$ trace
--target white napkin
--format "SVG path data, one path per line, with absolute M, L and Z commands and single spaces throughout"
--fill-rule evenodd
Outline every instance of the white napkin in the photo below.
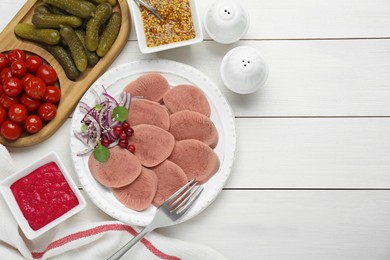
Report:
M 126 225 L 118 221 L 103 221 L 97 217 L 91 220 L 90 215 L 82 213 L 88 211 L 98 211 L 91 203 L 81 212 L 73 217 L 77 219 L 77 224 L 73 221 L 66 221 L 43 235 L 31 241 L 25 238 L 22 232 L 19 228 L 2 196 L 0 196 L 0 258 L 17 260 L 22 259 L 93 259 L 95 260 L 107 258 L 135 235 L 137 234 L 138 228 Z M 195 259 L 225 259 L 221 254 L 210 248 L 202 245 L 189 243 L 166 237 L 155 232 L 152 232 L 131 249 L 122 259 Z M 0 181 L 15 171 L 16 167 L 8 152 L 3 145 L 0 144 Z

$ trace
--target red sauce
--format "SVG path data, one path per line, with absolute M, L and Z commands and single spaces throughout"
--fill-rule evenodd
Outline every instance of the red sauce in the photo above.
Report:
M 50 162 L 38 168 L 26 176 L 18 180 L 11 185 L 11 190 L 24 216 L 32 229 L 36 231 L 64 214 L 79 204 L 79 201 L 67 182 L 58 166 L 55 162 Z

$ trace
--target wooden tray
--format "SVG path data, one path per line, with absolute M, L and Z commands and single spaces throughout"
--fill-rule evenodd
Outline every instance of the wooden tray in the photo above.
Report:
M 64 71 L 60 65 L 51 54 L 39 46 L 31 42 L 23 40 L 15 36 L 14 31 L 15 26 L 20 22 L 24 22 L 31 23 L 31 19 L 35 6 L 44 3 L 39 0 L 28 0 L 12 20 L 0 34 L 0 52 L 5 52 L 16 48 L 24 50 L 28 53 L 33 53 L 39 55 L 49 63 L 57 72 L 62 95 L 57 110 L 57 114 L 55 118 L 42 128 L 40 132 L 32 135 L 23 136 L 15 141 L 8 141 L 0 136 L 0 142 L 6 146 L 11 147 L 26 147 L 36 144 L 45 140 L 53 134 L 63 123 L 72 112 L 85 92 L 91 85 L 110 65 L 120 53 L 127 41 L 130 32 L 131 22 L 129 8 L 128 4 L 126 0 L 119 0 L 114 10 L 120 11 L 122 16 L 122 22 L 119 34 L 114 44 L 108 52 L 95 66 L 84 71 L 77 81 L 72 81 L 67 78 Z

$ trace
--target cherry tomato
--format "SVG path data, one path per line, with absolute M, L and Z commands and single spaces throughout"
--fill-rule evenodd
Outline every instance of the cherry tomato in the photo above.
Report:
M 48 85 L 53 85 L 57 80 L 57 74 L 55 70 L 51 67 L 47 65 L 41 65 L 38 69 L 36 73 L 36 76 L 44 80 L 44 82 Z
M 3 93 L 3 87 L 0 83 L 0 97 Z
M 39 132 L 42 128 L 43 124 L 41 119 L 39 116 L 35 115 L 32 115 L 28 116 L 24 123 L 24 127 L 27 132 L 33 134 Z
M 27 94 L 24 93 L 20 98 L 20 103 L 26 107 L 29 112 L 32 112 L 38 110 L 39 107 L 42 103 L 43 102 L 39 99 L 34 99 L 30 98 Z
M 24 51 L 19 49 L 13 49 L 15 50 L 11 50 L 8 54 L 8 58 L 11 63 L 18 60 L 22 60 L 25 61 L 26 59 L 26 55 Z
M 41 58 L 35 55 L 31 55 L 33 56 L 30 56 L 26 59 L 27 67 L 28 72 L 33 73 L 35 73 L 42 64 L 43 66 L 43 62 Z
M 7 67 L 8 68 L 5 68 L 1 71 L 0 76 L 1 83 L 4 84 L 5 79 L 8 78 L 12 77 L 11 68 Z
M 10 97 L 5 94 L 7 93 L 3 93 L 0 97 L 0 104 L 4 109 L 8 111 L 9 108 L 14 104 L 20 103 L 19 102 L 19 97 Z
M 6 78 L 5 82 L 4 80 L 3 89 L 4 93 L 5 93 L 10 97 L 15 97 L 19 95 L 22 91 L 23 89 L 23 85 L 21 80 L 17 78 L 13 77 L 9 78 Z
M 11 74 L 15 77 L 21 78 L 26 75 L 27 71 L 27 66 L 26 62 L 22 60 L 20 60 L 13 62 L 11 65 Z
M 35 75 L 28 73 L 21 79 L 24 87 L 24 84 L 25 86 L 26 81 L 30 79 L 31 77 L 35 77 L 33 76 Z
M 44 97 L 43 96 L 44 101 L 52 103 L 56 103 L 60 100 L 61 94 L 61 92 L 59 88 L 54 86 L 48 86 L 46 89 L 46 91 Z
M 14 104 L 9 108 L 8 113 L 9 118 L 14 122 L 18 123 L 22 122 L 27 118 L 28 114 L 28 112 L 25 106 L 21 104 Z
M 5 68 L 9 66 L 9 61 L 6 55 L 1 53 L 0 54 L 0 71 Z
M 7 116 L 7 113 L 5 109 L 1 107 L 0 108 L 0 124 L 3 123 Z
M 39 107 L 38 111 L 38 115 L 45 121 L 49 121 L 53 119 L 56 115 L 57 111 L 56 106 L 51 103 L 44 103 Z
M 40 78 L 36 77 L 31 77 L 24 85 L 24 89 L 27 94 L 30 98 L 36 99 L 40 99 L 41 98 L 45 95 L 46 89 L 46 85 L 44 81 Z
M 18 124 L 9 120 L 5 120 L 1 125 L 0 129 L 0 133 L 4 138 L 12 141 L 17 139 L 21 136 L 22 132 L 22 127 Z

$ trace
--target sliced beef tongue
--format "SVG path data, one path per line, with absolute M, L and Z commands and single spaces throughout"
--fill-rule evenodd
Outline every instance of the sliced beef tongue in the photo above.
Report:
M 131 183 L 140 175 L 142 166 L 140 162 L 135 155 L 134 155 L 127 150 L 117 146 L 110 149 L 110 156 L 108 160 L 104 163 L 97 161 L 94 157 L 92 152 L 90 156 L 88 162 L 89 168 L 91 173 L 95 178 L 98 182 L 107 187 L 121 187 L 127 185 Z
M 213 148 L 217 145 L 218 141 L 218 132 L 214 124 L 209 117 L 197 112 L 187 110 L 183 110 L 170 115 L 170 128 L 169 132 L 174 136 L 177 141 L 188 139 L 195 139 L 203 142 Z
M 129 83 L 124 89 L 124 91 L 129 93 L 133 96 L 139 96 L 149 100 L 158 102 L 161 101 L 164 95 L 170 88 L 169 84 L 165 77 L 158 73 L 150 73 L 144 75 Z
M 166 107 L 156 102 L 143 99 L 134 99 L 131 104 L 130 109 L 128 115 L 127 122 L 132 126 L 143 124 L 147 124 L 154 125 L 168 131 L 170 127 L 169 113 Z
M 153 205 L 159 206 L 165 202 L 169 197 L 183 186 L 188 182 L 187 177 L 183 170 L 177 165 L 169 160 L 166 160 L 160 164 L 152 169 L 156 175 L 158 180 L 157 191 L 155 196 L 153 200 Z
M 132 183 L 126 186 L 112 189 L 114 196 L 123 204 L 127 207 L 134 210 L 138 211 L 142 211 L 148 208 L 151 204 L 156 193 L 157 189 L 157 178 L 155 174 L 152 170 L 146 168 L 142 168 L 142 171 L 138 178 Z
M 153 167 L 159 164 L 169 157 L 172 151 L 175 144 L 175 140 L 172 134 L 156 126 L 144 124 L 133 126 L 134 133 L 128 140 L 128 144 L 133 144 L 136 148 L 134 154 L 139 160 L 143 166 L 148 167 Z
M 187 140 L 177 141 L 171 155 L 170 154 L 169 160 L 176 164 L 184 171 L 187 176 L 188 180 L 195 179 L 200 183 L 204 183 L 208 180 L 218 171 L 220 163 L 219 159 L 215 152 L 208 146 L 202 142 L 194 139 Z
M 182 110 L 188 110 L 198 112 L 206 116 L 210 117 L 211 109 L 208 101 L 203 91 L 196 87 L 191 85 L 177 85 L 171 89 L 164 95 L 163 100 L 164 103 L 172 114 Z

